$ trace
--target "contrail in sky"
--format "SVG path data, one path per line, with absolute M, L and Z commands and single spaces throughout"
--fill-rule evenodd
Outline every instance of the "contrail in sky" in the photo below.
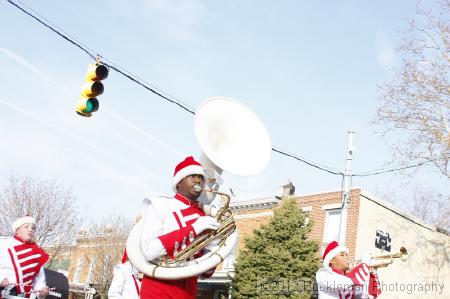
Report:
M 162 176 L 154 174 L 147 169 L 139 165 L 121 157 L 107 151 L 102 148 L 95 145 L 67 131 L 52 123 L 37 116 L 31 112 L 24 109 L 0 97 L 0 103 L 4 104 L 12 109 L 24 114 L 30 118 L 43 124 L 57 131 L 61 134 L 71 138 L 111 158 L 121 162 L 126 163 L 135 167 L 151 175 L 155 179 L 159 181 L 163 181 Z
M 40 78 L 62 89 L 71 94 L 78 93 L 75 90 L 67 87 L 62 84 L 57 82 L 20 56 L 0 46 L 0 51 L 10 58 L 18 64 L 26 68 Z M 119 116 L 111 110 L 103 108 L 102 109 L 109 115 L 116 120 L 141 134 L 150 139 L 154 142 L 168 149 L 179 156 L 185 157 L 187 155 L 176 148 L 144 130 L 139 128 L 138 127 L 122 117 Z M 150 154 L 149 152 L 145 151 L 144 147 L 122 136 L 123 135 L 116 134 L 117 137 L 122 139 L 136 148 L 140 150 L 145 152 L 146 154 Z
M 160 145 L 169 149 L 173 152 L 177 154 L 182 157 L 186 156 L 186 154 L 180 151 L 171 145 L 165 142 L 143 130 L 137 127 L 133 124 L 125 119 L 119 116 L 114 112 L 113 111 L 106 108 L 103 108 L 104 111 L 113 118 L 125 125 L 133 129 L 152 140 Z
M 12 59 L 13 61 L 29 70 L 37 76 L 42 79 L 50 83 L 71 93 L 74 93 L 74 90 L 68 88 L 52 79 L 52 78 L 48 76 L 32 64 L 27 61 L 23 58 L 16 54 L 0 46 L 0 52 L 1 52 Z

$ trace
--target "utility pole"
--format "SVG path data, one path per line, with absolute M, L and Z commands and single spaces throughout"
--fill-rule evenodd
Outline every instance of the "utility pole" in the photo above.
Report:
M 350 203 L 351 166 L 353 153 L 355 149 L 353 145 L 353 139 L 354 131 L 349 130 L 348 133 L 348 142 L 346 162 L 346 167 L 344 175 L 343 189 L 341 211 L 339 229 L 339 236 L 338 241 L 340 245 L 344 246 L 346 239 L 347 217 L 348 211 L 348 207 Z

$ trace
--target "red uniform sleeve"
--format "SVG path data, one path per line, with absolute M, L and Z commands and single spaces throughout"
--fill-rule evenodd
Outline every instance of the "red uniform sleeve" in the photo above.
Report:
M 190 237 L 194 238 L 198 237 L 193 228 L 192 225 L 187 225 L 186 227 L 182 227 L 179 229 L 160 236 L 158 238 L 161 242 L 170 258 L 174 259 L 174 253 L 181 247 L 183 243 L 187 245 L 190 243 Z
M 358 265 L 353 269 L 353 270 L 346 274 L 346 276 L 350 278 L 356 286 L 360 286 L 367 283 L 369 279 L 369 269 L 367 265 L 363 263 Z
M 375 298 L 377 298 L 381 293 L 380 285 L 379 282 L 378 277 L 376 274 L 372 273 L 370 275 L 369 282 L 368 293 Z

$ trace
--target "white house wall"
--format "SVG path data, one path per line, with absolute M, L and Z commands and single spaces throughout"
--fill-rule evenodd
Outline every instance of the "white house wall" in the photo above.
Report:
M 402 245 L 408 250 L 409 256 L 408 260 L 404 262 L 397 260 L 391 265 L 386 268 L 380 268 L 378 272 L 383 292 L 380 298 L 403 298 L 450 298 L 450 236 L 436 231 L 434 227 L 425 224 L 412 216 L 402 213 L 393 206 L 362 191 L 360 199 L 359 225 L 357 229 L 356 256 L 361 257 L 364 252 L 369 251 L 377 255 L 389 253 L 376 248 L 374 244 L 377 229 L 381 230 L 390 234 L 392 240 L 390 253 L 396 253 Z

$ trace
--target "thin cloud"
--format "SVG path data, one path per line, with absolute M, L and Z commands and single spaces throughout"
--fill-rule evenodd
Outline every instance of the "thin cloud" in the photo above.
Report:
M 0 46 L 0 52 L 1 52 L 10 58 L 15 62 L 23 67 L 24 67 L 43 80 L 44 80 L 70 93 L 71 93 L 75 92 L 73 90 L 57 82 L 47 75 L 41 71 L 36 67 L 17 54 L 10 51 Z
M 122 117 L 118 115 L 114 112 L 113 111 L 106 108 L 102 108 L 103 112 L 104 111 L 110 116 L 121 123 L 138 132 L 146 137 L 150 139 L 154 142 L 171 151 L 181 157 L 182 157 L 186 156 L 186 154 L 180 151 L 171 145 L 165 142 L 151 134 L 139 128 L 133 124 Z
M 46 120 L 42 119 L 31 112 L 24 109 L 4 99 L 0 98 L 0 103 L 1 103 L 16 111 L 20 112 L 28 117 L 45 125 L 55 130 L 61 134 L 65 136 L 69 137 L 109 157 L 120 162 L 125 163 L 143 171 L 151 175 L 153 179 L 155 179 L 159 181 L 163 181 L 162 176 L 154 174 L 147 169 L 124 158 L 107 151 L 100 147 L 96 145 L 86 141 L 86 140 L 75 135 Z
M 35 66 L 17 54 L 10 51 L 0 46 L 0 51 L 12 59 L 13 61 L 29 70 L 34 74 L 40 78 L 71 94 L 77 91 L 75 91 L 54 80 L 49 76 L 40 70 Z M 114 119 L 143 135 L 151 140 L 156 143 L 171 151 L 181 157 L 186 156 L 186 154 L 180 151 L 173 146 L 167 143 L 146 131 L 138 127 L 122 117 L 119 116 L 111 110 L 104 107 L 101 111 L 104 111 Z M 120 135 L 115 134 L 126 142 L 141 150 L 145 149 L 142 146 Z M 150 154 L 147 151 L 146 154 Z
M 212 19 L 212 13 L 208 11 L 207 7 L 203 1 L 195 0 L 178 1 L 172 0 L 158 1 L 160 0 L 146 0 L 142 2 L 143 6 L 142 12 L 148 14 L 152 23 L 152 28 L 161 38 L 169 40 L 190 41 L 201 38 L 197 31 L 198 25 L 201 23 L 210 22 Z
M 384 32 L 378 32 L 376 36 L 377 56 L 377 61 L 380 66 L 385 70 L 389 70 L 393 68 L 395 66 L 396 60 L 396 52 L 394 47 Z

